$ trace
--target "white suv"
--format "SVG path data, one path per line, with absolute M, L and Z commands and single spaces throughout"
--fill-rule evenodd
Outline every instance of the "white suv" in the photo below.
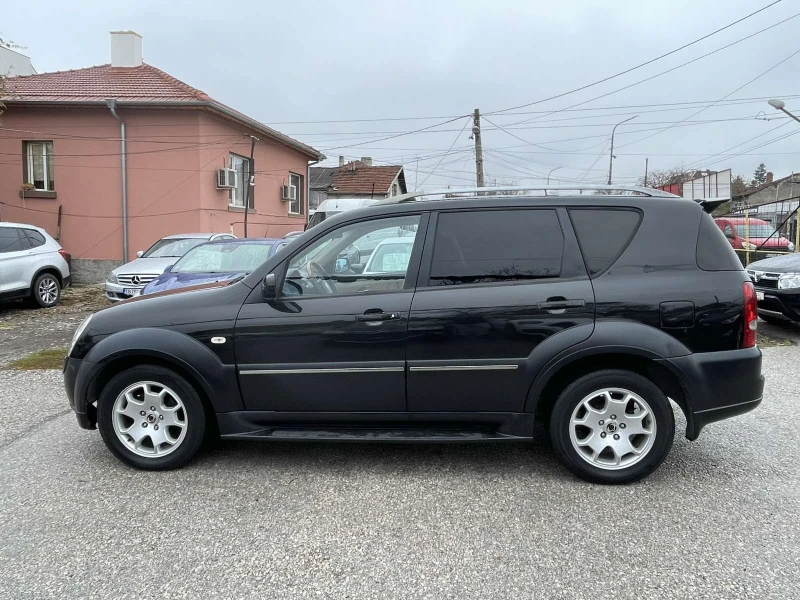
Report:
M 0 222 L 0 300 L 5 300 L 30 297 L 41 307 L 51 307 L 57 304 L 60 298 L 61 289 L 70 284 L 70 270 L 66 259 L 67 254 L 56 241 L 47 234 L 45 230 L 31 225 L 4 222 Z

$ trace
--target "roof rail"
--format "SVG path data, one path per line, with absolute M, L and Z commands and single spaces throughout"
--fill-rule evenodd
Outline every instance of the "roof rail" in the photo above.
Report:
M 545 197 L 550 191 L 557 192 L 561 191 L 578 192 L 576 193 L 603 191 L 614 192 L 618 194 L 625 192 L 653 197 L 679 198 L 679 196 L 657 189 L 635 186 L 597 184 L 593 185 L 579 184 L 575 185 L 518 186 L 507 186 L 489 187 L 457 188 L 424 192 L 414 192 L 387 198 L 378 202 L 377 204 L 419 201 L 418 199 L 434 196 L 447 196 L 455 198 L 463 198 L 462 194 L 467 194 L 481 196 L 496 196 L 500 192 L 544 192 Z

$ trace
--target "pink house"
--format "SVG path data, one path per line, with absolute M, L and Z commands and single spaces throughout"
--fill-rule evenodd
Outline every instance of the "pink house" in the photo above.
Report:
M 68 71 L 7 78 L 2 101 L 6 107 L 0 119 L 0 220 L 30 223 L 45 228 L 72 256 L 76 281 L 102 281 L 111 268 L 127 261 L 165 235 L 187 232 L 229 232 L 244 236 L 245 198 L 249 186 L 248 237 L 279 237 L 304 228 L 307 219 L 308 167 L 325 158 L 321 153 L 218 102 L 206 94 L 145 63 L 141 60 L 141 36 L 133 32 L 112 32 L 111 64 Z M 250 151 L 254 139 L 254 178 L 250 178 Z

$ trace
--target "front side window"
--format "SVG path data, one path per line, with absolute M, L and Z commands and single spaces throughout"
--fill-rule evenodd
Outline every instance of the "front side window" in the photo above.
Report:
M 290 260 L 283 289 L 284 296 L 309 296 L 355 294 L 398 291 L 404 288 L 411 264 L 411 256 L 417 237 L 420 215 L 376 219 L 344 226 L 333 230 L 303 249 Z
M 736 230 L 739 238 L 744 238 L 748 236 L 751 238 L 768 238 L 775 235 L 775 230 L 770 224 L 757 224 L 751 223 L 749 226 L 749 232 L 746 224 L 736 224 Z
M 54 191 L 53 141 L 25 141 L 23 145 L 25 160 L 25 183 L 33 185 L 36 191 Z
M 249 158 L 232 154 L 230 156 L 230 168 L 236 171 L 236 183 L 234 188 L 230 190 L 230 204 L 231 206 L 244 208 L 246 190 L 250 180 L 249 165 Z M 250 191 L 249 208 L 254 208 L 252 189 Z
M 523 210 L 487 210 L 443 213 L 439 215 L 432 259 L 429 286 L 447 286 L 556 278 L 560 276 L 563 252 L 563 235 L 556 212 L 551 209 L 527 209 Z
M 301 175 L 290 173 L 289 178 L 289 185 L 295 188 L 294 200 L 289 200 L 289 214 L 302 215 L 304 212 L 304 185 L 303 181 L 304 179 Z
M 248 242 L 240 243 L 213 243 L 201 245 L 188 251 L 171 269 L 171 273 L 239 273 L 250 272 L 262 264 L 269 257 L 272 245 Z

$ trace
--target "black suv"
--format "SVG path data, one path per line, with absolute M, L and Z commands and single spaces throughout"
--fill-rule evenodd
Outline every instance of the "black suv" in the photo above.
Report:
M 674 438 L 673 399 L 687 417 L 686 437 L 695 440 L 705 424 L 754 409 L 762 398 L 761 352 L 756 346 L 757 305 L 754 288 L 722 232 L 698 203 L 644 188 L 585 195 L 502 195 L 490 190 L 437 200 L 409 195 L 338 215 L 307 231 L 253 272 L 240 279 L 126 301 L 92 315 L 77 330 L 65 364 L 66 391 L 82 428 L 98 428 L 109 449 L 125 463 L 148 470 L 181 467 L 194 456 L 208 432 L 229 439 L 278 440 L 353 440 L 420 442 L 530 440 L 537 420 L 548 426 L 554 449 L 567 468 L 586 480 L 604 483 L 628 483 L 650 474 L 667 455 Z

